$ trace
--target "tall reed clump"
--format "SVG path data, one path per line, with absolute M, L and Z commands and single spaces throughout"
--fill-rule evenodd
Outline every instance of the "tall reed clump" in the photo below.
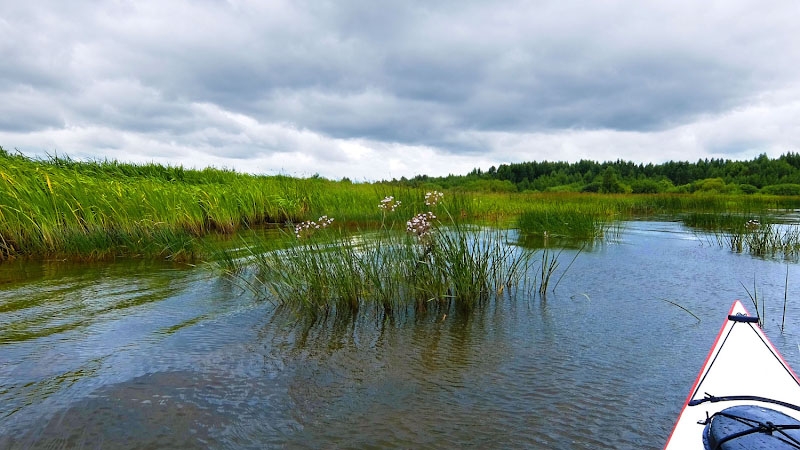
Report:
M 800 228 L 796 225 L 762 224 L 744 235 L 744 240 L 745 246 L 751 254 L 762 256 L 776 256 L 781 255 L 785 258 L 795 258 L 800 256 Z
M 727 247 L 732 251 L 739 253 L 746 252 L 758 256 L 781 256 L 787 259 L 800 257 L 800 226 L 793 224 L 779 224 L 762 222 L 755 219 L 751 219 L 746 222 L 742 220 L 737 224 L 725 230 L 714 230 L 714 236 L 719 244 Z
M 331 229 L 331 219 L 322 217 L 316 221 L 305 222 L 294 227 L 295 244 L 279 250 L 263 250 L 258 246 L 249 246 L 245 264 L 232 258 L 219 258 L 217 265 L 256 293 L 282 306 L 302 314 L 314 317 L 344 314 L 350 316 L 374 310 L 377 318 L 392 318 L 400 314 L 414 313 L 420 315 L 433 312 L 447 314 L 451 311 L 467 312 L 504 293 L 510 294 L 521 285 L 529 269 L 532 255 L 530 251 L 507 244 L 506 232 L 461 224 L 444 211 L 450 225 L 445 227 L 431 210 L 417 215 L 406 222 L 405 232 L 386 225 L 370 233 L 351 234 L 341 228 Z M 379 204 L 384 213 L 394 214 L 402 203 L 388 196 Z M 442 194 L 434 191 L 426 195 L 424 203 L 433 211 L 442 198 Z M 243 265 L 249 266 L 250 270 L 240 270 Z
M 743 212 L 722 212 L 712 213 L 692 212 L 684 214 L 680 217 L 683 224 L 689 227 L 705 231 L 742 232 L 746 231 L 749 223 L 770 223 L 774 221 L 773 217 L 763 211 L 756 214 Z
M 592 205 L 584 205 L 580 206 L 574 205 L 542 204 L 523 213 L 517 218 L 517 225 L 522 233 L 533 233 L 573 238 L 586 239 L 602 238 L 610 229 L 614 219 L 615 211 Z
M 298 211 L 282 209 L 272 197 L 281 194 L 276 180 L 258 180 L 254 177 L 219 170 L 187 171 L 181 168 L 152 165 L 129 165 L 105 162 L 75 162 L 67 158 L 53 157 L 47 160 L 34 160 L 0 151 L 0 260 L 20 255 L 60 256 L 84 259 L 95 259 L 119 255 L 190 257 L 197 251 L 195 237 L 212 232 L 230 233 L 241 226 L 266 220 L 282 220 L 299 216 Z
M 800 207 L 800 197 L 760 195 L 707 195 L 685 194 L 605 194 L 583 193 L 544 193 L 483 193 L 474 195 L 473 211 L 478 216 L 504 216 L 515 215 L 544 208 L 569 208 L 585 214 L 600 214 L 620 219 L 658 215 L 672 215 L 690 212 L 719 214 L 729 212 L 746 213 L 750 214 L 778 210 L 788 210 Z

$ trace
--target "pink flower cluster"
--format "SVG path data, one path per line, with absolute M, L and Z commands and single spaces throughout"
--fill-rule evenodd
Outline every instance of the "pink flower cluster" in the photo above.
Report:
M 334 220 L 333 218 L 329 218 L 327 215 L 323 215 L 316 221 L 305 221 L 300 223 L 296 225 L 295 230 L 295 234 L 298 239 L 310 237 L 317 230 L 326 228 L 331 225 Z
M 393 211 L 401 205 L 401 201 L 395 200 L 393 196 L 387 196 L 381 201 L 378 207 L 384 210 L 389 212 Z
M 426 213 L 419 213 L 407 222 L 407 231 L 413 233 L 421 238 L 430 235 L 432 228 L 431 220 L 435 219 L 436 217 L 431 211 Z
M 442 199 L 444 195 L 443 193 L 435 190 L 434 191 L 426 193 L 425 198 L 425 204 L 429 206 L 434 206 L 438 204 Z

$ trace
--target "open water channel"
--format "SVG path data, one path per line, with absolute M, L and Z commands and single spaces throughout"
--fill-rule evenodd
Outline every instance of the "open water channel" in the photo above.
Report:
M 800 368 L 800 265 L 733 253 L 675 222 L 626 222 L 618 239 L 583 250 L 558 287 L 545 298 L 521 296 L 496 302 L 467 318 L 459 317 L 378 326 L 373 322 L 352 326 L 303 328 L 205 269 L 147 261 L 121 261 L 99 264 L 69 264 L 57 262 L 15 262 L 0 264 L 0 448 L 110 448 L 421 447 L 662 448 L 730 305 L 736 298 L 750 304 L 742 282 L 752 291 L 753 281 L 766 302 L 766 333 L 792 367 Z M 785 331 L 780 331 L 787 265 L 789 276 Z M 679 303 L 697 315 L 698 319 L 663 300 Z M 562 268 L 573 258 L 574 250 L 561 255 Z

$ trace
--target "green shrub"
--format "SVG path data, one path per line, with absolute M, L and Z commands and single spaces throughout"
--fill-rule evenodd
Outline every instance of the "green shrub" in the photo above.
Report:
M 582 189 L 580 183 L 574 183 L 572 184 L 562 185 L 550 187 L 546 189 L 546 192 L 581 192 Z
M 782 184 L 767 186 L 761 189 L 761 193 L 771 195 L 780 195 L 793 196 L 800 195 L 800 184 L 786 183 L 788 184 Z
M 735 185 L 725 183 L 723 179 L 719 178 L 709 178 L 693 183 L 693 192 L 697 193 L 716 194 L 725 194 L 733 192 L 735 189 Z
M 633 182 L 631 184 L 632 193 L 636 193 L 651 194 L 663 192 L 664 188 L 663 184 L 657 181 L 650 179 L 644 179 L 640 180 L 636 180 Z
M 595 181 L 584 186 L 581 190 L 581 192 L 597 193 L 600 192 L 601 184 L 599 181 Z
M 687 194 L 692 192 L 691 186 L 690 184 L 686 184 L 684 185 L 674 186 L 668 189 L 666 192 L 672 194 Z
M 750 184 L 741 184 L 740 186 L 739 184 L 739 189 L 742 193 L 747 194 L 754 194 L 758 192 L 758 188 L 757 187 Z

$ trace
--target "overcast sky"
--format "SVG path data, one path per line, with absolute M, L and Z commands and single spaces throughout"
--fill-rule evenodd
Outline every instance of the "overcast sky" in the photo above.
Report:
M 133 1 L 88 2 L 0 0 L 0 146 L 32 155 L 57 152 L 77 158 L 113 158 L 126 161 L 154 161 L 196 167 L 211 165 L 258 173 L 320 174 L 331 178 L 376 179 L 425 174 L 467 173 L 471 168 L 534 160 L 623 159 L 641 162 L 714 157 L 745 159 L 765 152 L 771 156 L 800 148 L 800 8 L 798 0 L 754 1 L 457 1 Z

